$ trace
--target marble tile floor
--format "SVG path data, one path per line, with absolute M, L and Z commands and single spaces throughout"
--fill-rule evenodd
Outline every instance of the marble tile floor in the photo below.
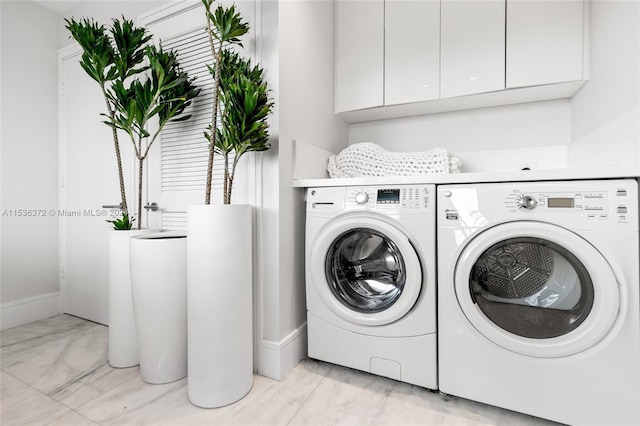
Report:
M 187 379 L 164 385 L 150 385 L 141 380 L 138 367 L 114 370 L 107 363 L 108 327 L 67 315 L 61 315 L 6 330 L 0 334 L 1 354 L 0 424 L 4 426 L 21 425 L 296 425 L 553 425 L 544 420 L 423 389 L 419 387 L 330 364 L 309 359 L 303 361 L 283 380 L 277 381 L 256 375 L 251 393 L 237 403 L 217 409 L 200 409 L 189 403 L 187 397 Z

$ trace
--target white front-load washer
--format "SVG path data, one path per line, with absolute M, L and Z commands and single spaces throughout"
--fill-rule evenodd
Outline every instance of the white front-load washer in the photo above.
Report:
M 433 389 L 437 388 L 436 284 L 435 259 L 435 185 L 381 185 L 361 187 L 331 187 L 311 188 L 307 189 L 306 242 L 306 287 L 308 342 L 308 355 L 313 358 Z
M 582 425 L 640 425 L 640 322 L 638 208 L 638 184 L 634 179 L 619 180 L 443 185 L 438 188 L 438 291 L 439 385 L 442 392 L 564 423 Z

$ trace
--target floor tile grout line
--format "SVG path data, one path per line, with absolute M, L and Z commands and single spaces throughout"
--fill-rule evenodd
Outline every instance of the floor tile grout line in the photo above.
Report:
M 74 379 L 60 386 L 56 389 L 50 393 L 53 394 L 59 392 L 76 383 L 80 383 L 84 378 L 89 376 L 99 370 L 105 364 L 111 368 L 108 364 L 108 361 L 105 361 L 104 363 L 92 370 L 86 373 L 80 377 Z M 96 396 L 84 402 L 76 408 L 70 407 L 69 408 L 77 411 L 82 408 L 82 407 L 99 398 L 111 390 L 111 388 L 100 393 Z M 61 401 L 63 400 L 59 400 L 59 402 L 66 406 L 68 406 Z M 54 400 L 58 401 L 57 399 L 50 395 Z
M 77 411 L 77 409 L 66 404 L 61 400 L 56 398 L 54 395 L 69 386 L 80 381 L 86 377 L 92 374 L 101 367 L 106 364 L 108 365 L 108 360 L 105 360 L 103 363 L 91 370 L 85 372 L 78 377 L 74 377 L 69 381 L 61 385 L 47 393 L 38 389 L 9 373 L 4 368 L 2 371 L 24 384 L 55 401 L 67 408 L 73 411 Z M 87 320 L 86 323 L 76 325 L 70 329 L 56 332 L 49 335 L 45 334 L 28 339 L 17 343 L 32 341 L 35 339 L 41 339 L 48 336 L 58 336 L 63 334 L 71 338 L 76 339 L 98 326 L 105 326 Z M 59 356 L 56 361 L 64 357 L 68 354 L 69 348 L 65 348 Z M 91 400 L 81 404 L 83 405 L 94 400 L 106 392 L 106 391 Z M 55 368 L 56 365 L 55 360 L 49 368 Z
M 287 426 L 292 424 L 291 423 L 314 394 L 320 385 L 322 384 L 326 377 L 326 371 L 322 376 L 322 378 L 321 378 L 313 389 L 307 396 L 299 407 L 286 424 Z
M 108 392 L 108 390 L 101 393 L 95 397 L 75 408 L 66 404 L 63 400 L 55 398 L 54 394 L 71 385 L 81 380 L 90 375 L 105 364 L 110 367 L 107 359 L 104 362 L 92 370 L 84 373 L 80 377 L 76 377 L 60 386 L 48 393 L 38 389 L 4 369 L 0 369 L 5 373 L 24 385 L 42 395 L 55 402 L 65 408 L 81 416 L 93 424 L 99 424 L 99 423 L 83 414 L 79 411 L 82 407 L 87 405 Z M 53 336 L 57 338 L 63 335 L 76 339 L 90 330 L 100 327 L 106 326 L 85 319 L 85 323 L 80 323 L 75 325 L 69 329 L 61 330 L 48 334 L 39 335 L 28 339 L 13 343 L 3 347 L 4 348 L 25 342 L 29 342 Z M 68 349 L 68 347 L 58 358 L 62 357 Z M 56 366 L 54 361 L 50 368 Z
M 98 423 L 79 412 L 75 409 L 60 401 L 52 397 L 46 393 L 40 390 L 25 382 L 21 379 L 10 373 L 4 369 L 0 369 L 3 373 L 9 376 L 18 382 L 24 385 L 30 389 L 41 395 L 58 404 L 70 411 L 75 413 L 81 416 L 86 419 L 93 424 L 98 424 Z M 1 394 L 0 397 L 1 400 Z
M 110 392 L 114 391 L 116 389 L 120 386 L 123 386 L 133 381 L 136 381 L 140 378 L 136 375 L 122 382 L 115 386 L 104 391 L 97 395 L 93 398 L 89 400 L 84 402 L 74 410 L 78 411 L 84 408 L 99 399 L 103 397 Z M 86 417 L 94 423 L 99 423 L 91 418 L 83 414 L 84 417 Z M 112 367 L 106 362 L 107 366 L 115 370 L 116 368 Z M 132 367 L 124 367 L 127 368 L 137 368 L 137 366 Z

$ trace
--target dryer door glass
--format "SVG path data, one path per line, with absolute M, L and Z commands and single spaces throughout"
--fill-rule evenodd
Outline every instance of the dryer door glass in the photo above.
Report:
M 571 253 L 559 245 L 541 238 L 519 237 L 505 240 L 493 245 L 482 253 L 476 261 L 471 271 L 470 278 L 471 297 L 488 319 L 503 329 L 519 336 L 540 339 L 551 338 L 567 334 L 579 326 L 587 317 L 593 305 L 594 297 L 593 283 L 584 265 Z
M 325 264 L 325 272 L 331 291 L 338 300 L 349 308 L 358 312 L 369 313 L 374 313 L 382 311 L 393 305 L 401 295 L 406 281 L 406 273 L 405 264 L 401 254 L 395 243 L 388 237 L 380 232 L 367 228 L 354 228 L 338 236 L 331 245 L 327 253 Z

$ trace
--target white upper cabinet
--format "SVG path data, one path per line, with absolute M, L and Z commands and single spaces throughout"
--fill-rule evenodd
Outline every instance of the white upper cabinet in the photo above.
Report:
M 507 42 L 506 46 L 507 64 L 507 87 L 510 88 L 549 84 L 583 79 L 583 43 L 584 3 L 579 0 L 556 0 L 552 1 L 530 0 L 509 0 L 507 8 Z
M 571 97 L 588 79 L 588 0 L 335 0 L 335 112 L 348 122 L 357 122 Z
M 337 0 L 336 4 L 335 17 L 335 60 L 335 112 L 340 112 L 382 106 L 384 101 L 384 0 Z
M 441 0 L 441 98 L 447 98 L 501 90 L 505 88 L 505 0 Z
M 438 99 L 440 95 L 439 89 L 440 83 L 440 1 L 386 0 L 384 15 L 384 38 L 385 52 L 384 63 L 385 67 L 384 82 L 384 105 L 392 105 Z

